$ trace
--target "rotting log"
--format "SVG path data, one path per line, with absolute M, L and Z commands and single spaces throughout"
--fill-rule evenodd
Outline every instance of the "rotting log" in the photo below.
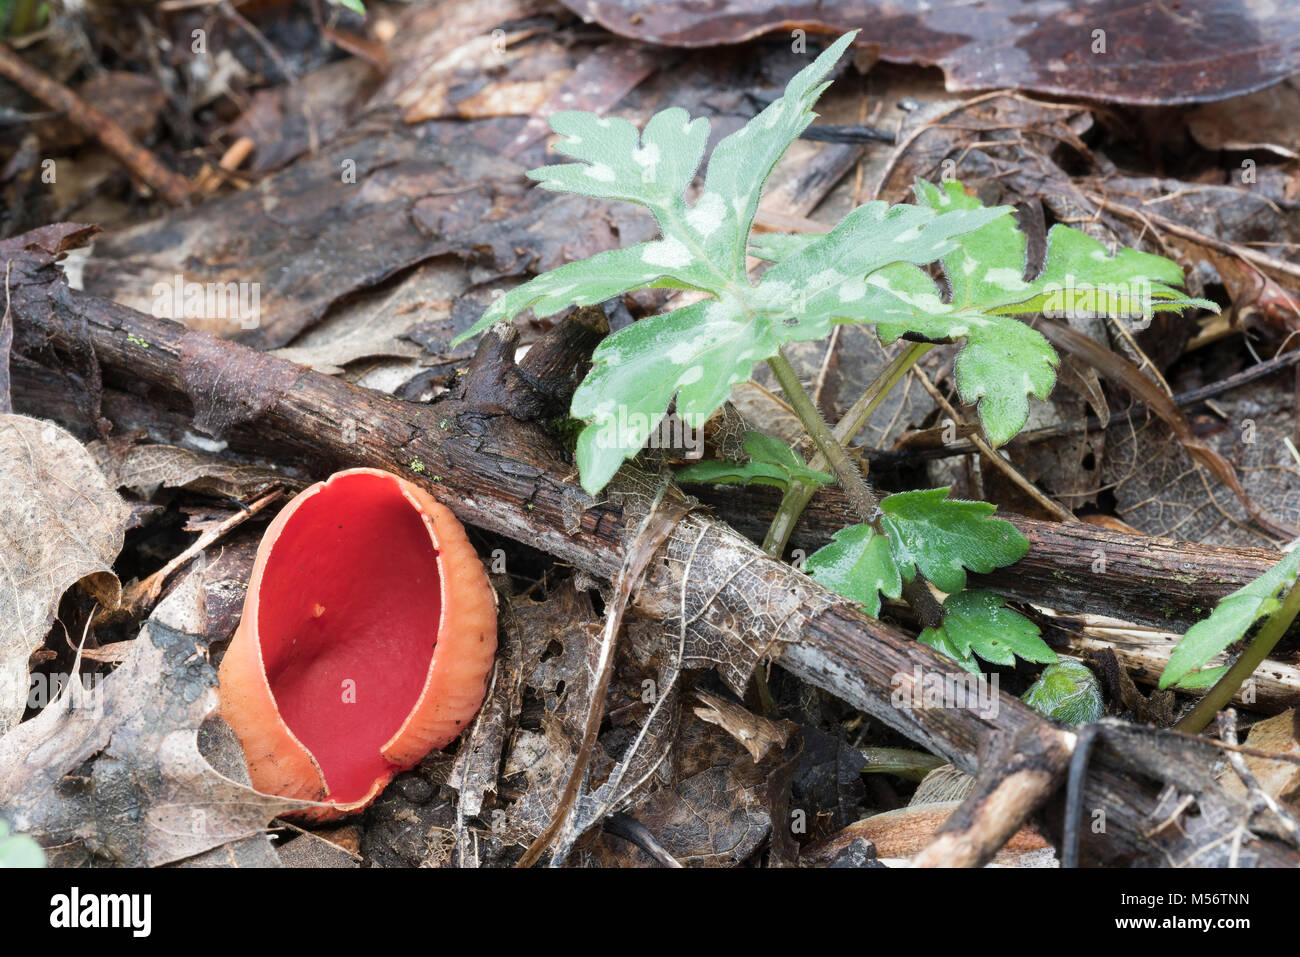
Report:
M 7 270 L 17 352 L 50 368 L 72 369 L 85 385 L 84 412 L 89 423 L 100 423 L 100 378 L 161 406 L 191 416 L 195 428 L 313 473 L 360 465 L 389 469 L 420 483 L 465 521 L 541 549 L 595 576 L 610 579 L 619 571 L 639 516 L 636 488 L 623 488 L 595 501 L 576 485 L 576 471 L 551 433 L 528 414 L 537 385 L 527 359 L 514 369 L 512 342 L 487 336 L 462 387 L 445 400 L 429 405 L 407 403 L 71 289 L 56 262 L 60 252 L 84 241 L 89 231 L 64 223 L 0 243 L 0 269 Z M 953 664 L 892 626 L 866 616 L 785 563 L 770 558 L 730 526 L 698 510 L 687 514 L 663 547 L 635 601 L 640 613 L 670 619 L 678 608 L 696 647 L 718 649 L 712 659 L 732 686 L 754 659 L 769 653 L 791 672 L 839 697 L 969 772 L 978 773 L 980 755 L 996 754 L 1005 740 L 1048 740 L 1059 754 L 1069 739 L 1016 699 L 996 690 L 987 707 L 898 707 L 899 695 L 919 692 L 917 683 L 952 681 Z M 1105 808 L 1109 827 L 1104 835 L 1084 830 L 1083 860 L 1110 863 L 1178 861 L 1196 850 L 1179 827 L 1151 831 L 1150 817 L 1161 789 L 1160 776 L 1098 747 L 1086 779 L 1085 806 Z M 1300 865 L 1297 850 L 1269 837 L 1251 835 L 1240 855 L 1242 862 L 1279 866 Z M 997 850 L 987 841 L 970 864 Z M 1022 822 L 1007 819 L 1001 829 L 1013 834 Z

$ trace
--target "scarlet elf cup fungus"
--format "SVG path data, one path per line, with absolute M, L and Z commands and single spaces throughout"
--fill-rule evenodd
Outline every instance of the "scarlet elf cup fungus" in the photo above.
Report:
M 220 668 L 220 713 L 241 739 L 253 786 L 262 792 L 337 805 L 305 811 L 306 818 L 327 819 L 367 807 L 395 774 L 456 739 L 480 707 L 496 649 L 496 602 L 483 568 L 458 519 L 422 489 L 395 475 L 370 468 L 341 471 L 301 492 L 274 519 L 259 545 L 240 624 Z

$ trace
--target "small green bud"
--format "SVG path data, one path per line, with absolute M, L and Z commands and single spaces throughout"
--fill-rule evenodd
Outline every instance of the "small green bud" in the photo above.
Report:
M 1099 685 L 1091 670 L 1078 661 L 1065 660 L 1044 669 L 1039 678 L 1021 699 L 1036 711 L 1045 716 L 1072 725 L 1094 722 L 1102 716 L 1104 707 Z

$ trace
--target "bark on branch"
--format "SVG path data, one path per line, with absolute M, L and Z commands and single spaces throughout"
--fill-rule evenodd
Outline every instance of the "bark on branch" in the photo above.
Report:
M 1073 614 L 1097 613 L 1173 631 L 1182 631 L 1205 616 L 1222 597 L 1259 576 L 1279 560 L 1281 554 L 1264 549 L 1207 545 L 1124 533 L 1085 523 L 1059 523 L 1003 514 L 1031 541 L 1031 551 L 1020 561 L 986 575 L 971 575 L 971 585 Z M 780 498 L 766 489 L 719 486 L 690 488 L 720 516 L 746 535 L 762 534 Z M 802 517 L 790 544 L 809 553 L 827 543 L 834 532 L 855 520 L 853 511 L 836 488 L 822 489 Z
M 83 238 L 77 228 L 63 224 L 0 243 L 0 271 L 11 261 L 9 281 L 17 350 L 31 360 L 78 371 L 91 390 L 84 398 L 89 421 L 99 417 L 98 374 L 151 403 L 191 416 L 194 425 L 242 447 L 317 472 L 362 465 L 389 469 L 422 484 L 464 521 L 516 539 L 607 580 L 617 574 L 639 515 L 634 487 L 594 501 L 578 487 L 574 468 L 523 397 L 536 386 L 535 369 L 525 360 L 516 374 L 500 367 L 510 351 L 489 337 L 475 362 L 501 378 L 497 388 L 484 388 L 482 376 L 446 400 L 430 405 L 407 403 L 70 289 L 54 261 L 61 250 Z M 636 600 L 640 613 L 668 617 L 679 608 L 695 609 L 686 625 L 701 646 L 750 643 L 749 653 L 771 652 L 792 673 L 836 695 L 969 772 L 979 773 L 977 754 L 990 753 L 993 740 L 1059 740 L 1061 734 L 1015 698 L 998 692 L 987 709 L 899 706 L 900 694 L 920 705 L 919 684 L 953 679 L 954 665 L 890 625 L 867 617 L 783 562 L 772 559 L 731 527 L 698 510 L 688 514 L 670 536 Z M 1178 859 L 1194 850 L 1181 828 L 1151 829 L 1163 776 L 1099 747 L 1090 764 L 1085 806 L 1104 808 L 1108 824 L 1102 835 L 1085 828 L 1084 859 L 1114 863 Z M 1241 859 L 1269 865 L 1297 865 L 1300 854 L 1280 841 L 1252 836 Z M 1049 763 L 1058 766 L 1064 749 L 1048 748 Z M 1013 834 L 1021 823 L 1010 816 L 1001 829 Z M 708 575 L 692 574 L 707 557 Z M 571 378 L 580 372 L 569 361 L 565 373 Z

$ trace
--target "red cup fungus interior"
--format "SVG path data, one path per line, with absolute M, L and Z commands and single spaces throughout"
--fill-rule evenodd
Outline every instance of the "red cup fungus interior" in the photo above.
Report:
M 420 697 L 438 634 L 441 602 L 436 550 L 424 522 L 393 480 L 365 474 L 339 476 L 302 504 L 269 553 L 261 584 L 257 624 L 263 662 L 270 689 L 287 727 L 318 761 L 332 800 L 342 803 L 363 799 L 376 778 L 389 770 L 380 748 L 398 731 Z

